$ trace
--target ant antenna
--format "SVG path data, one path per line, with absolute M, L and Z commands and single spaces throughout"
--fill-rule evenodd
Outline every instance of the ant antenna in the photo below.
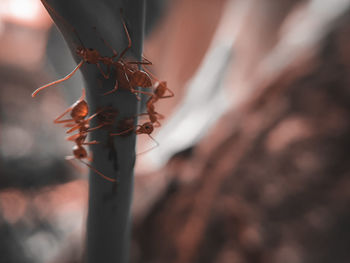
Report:
M 112 58 L 116 57 L 118 54 L 112 47 L 101 35 L 97 30 L 96 26 L 94 26 L 92 27 L 95 33 L 100 39 L 113 53 L 114 54 Z
M 84 60 L 82 60 L 76 67 L 73 71 L 66 76 L 60 79 L 47 84 L 43 86 L 42 86 L 34 91 L 31 96 L 34 97 L 38 94 L 37 93 L 46 88 L 60 83 L 68 79 L 73 76 L 75 72 L 84 64 Z
M 146 153 L 158 147 L 159 147 L 159 143 L 149 134 L 147 134 L 156 144 L 150 148 L 144 151 L 137 154 L 137 155 L 141 155 Z
M 91 165 L 88 163 L 80 159 L 76 159 L 86 165 L 99 175 L 106 180 L 107 180 L 111 182 L 116 182 L 116 179 L 112 178 L 109 177 L 104 175 Z
M 125 32 L 128 40 L 128 46 L 123 50 L 118 59 L 118 60 L 122 58 L 129 49 L 131 48 L 132 42 L 127 28 L 125 20 L 123 16 L 123 10 L 121 7 L 120 12 L 121 18 L 124 29 Z

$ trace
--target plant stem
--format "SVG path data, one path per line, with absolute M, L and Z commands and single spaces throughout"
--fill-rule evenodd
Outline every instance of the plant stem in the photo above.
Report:
M 129 254 L 129 246 L 131 223 L 130 208 L 132 199 L 133 179 L 133 169 L 135 161 L 135 134 L 125 137 L 119 136 L 109 139 L 109 131 L 100 129 L 91 133 L 91 140 L 96 140 L 101 143 L 91 147 L 94 159 L 91 165 L 106 176 L 115 178 L 119 181 L 115 184 L 105 180 L 91 170 L 89 177 L 89 204 L 87 229 L 86 262 L 114 262 L 123 263 L 128 262 Z M 62 18 L 53 13 L 49 12 L 62 33 L 75 59 L 79 63 L 80 59 L 75 52 L 77 46 L 81 45 L 79 39 L 80 38 L 86 48 L 92 48 L 98 50 L 102 56 L 112 56 L 112 51 L 99 38 L 92 28 L 97 27 L 97 31 L 119 54 L 127 45 L 127 40 L 122 24 L 120 12 L 121 7 L 132 41 L 132 47 L 125 56 L 141 59 L 144 22 L 144 0 L 129 1 L 125 0 L 105 0 L 101 1 L 89 0 L 77 0 L 73 1 L 51 0 L 49 4 Z M 111 107 L 119 112 L 117 120 L 127 117 L 131 117 L 137 114 L 139 105 L 134 94 L 127 91 L 119 90 L 109 95 L 101 96 L 104 92 L 113 89 L 115 81 L 113 73 L 111 79 L 105 80 L 95 65 L 85 63 L 81 69 L 83 75 L 89 107 L 91 116 L 99 107 Z M 71 29 L 66 23 L 75 28 L 79 37 Z M 96 126 L 96 120 L 91 122 L 91 128 Z

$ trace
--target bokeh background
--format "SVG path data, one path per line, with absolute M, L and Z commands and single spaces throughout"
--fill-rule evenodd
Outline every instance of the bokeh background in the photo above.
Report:
M 159 101 L 156 110 L 166 116 L 155 136 L 161 146 L 139 157 L 136 164 L 131 262 L 136 263 L 307 263 L 350 262 L 350 154 L 350 0 L 167 0 L 147 0 L 147 17 L 144 53 L 154 64 L 152 69 L 176 94 L 175 98 Z M 81 262 L 83 257 L 85 220 L 87 211 L 87 183 L 85 166 L 78 170 L 64 161 L 64 156 L 71 154 L 72 143 L 66 142 L 63 130 L 51 121 L 80 96 L 82 85 L 81 77 L 76 75 L 59 88 L 52 88 L 33 100 L 29 95 L 38 87 L 64 75 L 75 66 L 67 47 L 39 0 L 0 0 L 0 262 L 21 262 L 66 263 Z M 154 144 L 147 136 L 138 136 L 138 153 Z

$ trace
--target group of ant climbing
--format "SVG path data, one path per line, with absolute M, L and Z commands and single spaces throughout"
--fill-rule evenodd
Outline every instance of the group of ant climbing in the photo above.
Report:
M 159 120 L 164 117 L 155 110 L 155 103 L 161 99 L 173 97 L 174 93 L 168 88 L 165 81 L 159 81 L 145 66 L 153 64 L 145 58 L 141 61 L 131 61 L 124 59 L 125 55 L 132 45 L 132 42 L 124 19 L 122 17 L 122 22 L 125 33 L 128 40 L 128 45 L 119 55 L 101 36 L 100 38 L 104 43 L 113 53 L 112 57 L 103 56 L 95 49 L 87 48 L 84 46 L 75 29 L 70 26 L 71 30 L 75 33 L 79 40 L 81 45 L 76 48 L 76 54 L 82 59 L 73 71 L 63 78 L 47 84 L 37 89 L 31 94 L 34 98 L 40 91 L 69 79 L 86 63 L 96 65 L 104 79 L 110 79 L 112 69 L 115 80 L 114 88 L 101 95 L 108 95 L 118 91 L 118 89 L 128 90 L 135 95 L 137 100 L 141 100 L 138 94 L 143 94 L 149 96 L 146 105 L 146 112 L 121 120 L 117 124 L 117 131 L 113 131 L 109 130 L 109 136 L 125 136 L 134 132 L 137 134 L 147 134 L 151 139 L 155 141 L 151 135 L 155 127 L 161 126 Z M 65 157 L 68 160 L 77 160 L 86 165 L 103 178 L 113 183 L 117 180 L 106 176 L 91 165 L 92 157 L 88 153 L 84 146 L 98 144 L 99 142 L 95 140 L 91 141 L 86 141 L 88 133 L 106 126 L 112 127 L 118 111 L 108 107 L 98 109 L 97 112 L 89 116 L 89 109 L 88 104 L 85 99 L 85 89 L 83 89 L 82 96 L 53 121 L 57 124 L 64 124 L 64 127 L 68 128 L 67 134 L 77 131 L 77 133 L 66 138 L 67 140 L 76 143 L 73 147 L 73 155 Z M 45 0 L 41 0 L 48 11 L 61 20 L 64 24 L 68 24 Z M 148 121 L 137 125 L 134 124 L 134 119 L 140 116 L 144 116 L 148 117 Z M 89 122 L 96 116 L 98 120 L 98 126 L 91 128 Z M 138 90 L 138 87 L 151 89 L 151 91 Z M 63 119 L 70 112 L 71 119 Z M 107 68 L 107 72 L 103 72 L 102 64 Z M 84 161 L 85 158 L 88 162 Z

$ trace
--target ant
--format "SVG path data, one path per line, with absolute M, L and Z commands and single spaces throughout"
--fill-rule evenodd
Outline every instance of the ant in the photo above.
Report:
M 115 67 L 116 81 L 113 89 L 103 94 L 103 95 L 107 95 L 117 91 L 119 87 L 125 90 L 129 90 L 135 95 L 138 100 L 141 100 L 137 93 L 145 94 L 151 96 L 152 96 L 152 93 L 137 90 L 136 87 L 148 88 L 152 87 L 152 82 L 150 77 L 148 73 L 144 71 L 137 68 L 136 65 L 152 65 L 152 62 L 143 57 L 143 61 L 124 61 L 123 58 L 128 50 L 132 47 L 132 43 L 131 38 L 122 14 L 122 9 L 120 10 L 121 14 L 122 22 L 125 33 L 128 40 L 128 46 L 124 49 L 116 60 L 111 64 Z M 115 58 L 117 55 L 117 53 L 100 35 L 100 39 L 104 42 L 107 47 L 111 49 Z
M 174 96 L 174 93 L 167 87 L 167 83 L 164 81 L 159 81 L 153 74 L 149 72 L 153 79 L 156 79 L 155 87 L 154 92 L 151 97 L 150 97 L 146 103 L 147 113 L 142 113 L 137 116 L 141 116 L 148 115 L 151 123 L 156 125 L 158 125 L 153 127 L 160 127 L 161 125 L 158 119 L 163 119 L 164 117 L 163 115 L 155 111 L 155 108 L 154 103 L 158 101 L 160 99 L 169 98 Z M 171 94 L 169 95 L 165 95 L 165 94 L 167 90 Z
M 144 67 L 146 71 L 156 82 L 154 85 L 153 95 L 151 96 L 147 102 L 147 106 L 156 102 L 160 99 L 169 98 L 174 97 L 174 92 L 170 89 L 167 86 L 167 82 L 165 81 L 161 81 L 154 75 L 144 66 Z M 165 95 L 168 90 L 169 95 Z
M 112 57 L 104 57 L 95 49 L 85 47 L 75 28 L 70 25 L 65 21 L 63 17 L 58 14 L 47 2 L 46 0 L 41 0 L 44 6 L 63 22 L 66 26 L 70 28 L 76 35 L 81 45 L 76 48 L 76 53 L 81 59 L 80 63 L 75 67 L 71 73 L 60 79 L 47 84 L 38 88 L 32 93 L 32 97 L 34 97 L 42 90 L 48 87 L 58 84 L 71 78 L 75 74 L 78 69 L 82 67 L 84 63 L 95 64 L 105 79 L 108 79 L 110 74 L 110 67 L 112 64 L 114 58 L 118 56 L 115 52 Z M 100 64 L 101 62 L 107 66 L 107 73 L 104 72 Z
M 86 159 L 91 162 L 93 157 L 89 157 L 87 151 L 84 147 L 84 145 L 88 145 L 99 144 L 96 140 L 88 142 L 85 141 L 88 133 L 89 132 L 100 127 L 89 128 L 89 121 L 98 115 L 102 110 L 98 111 L 94 114 L 87 118 L 88 112 L 89 111 L 87 102 L 85 100 L 85 89 L 83 89 L 82 95 L 77 101 L 54 120 L 54 123 L 68 123 L 64 126 L 72 128 L 67 131 L 67 133 L 71 133 L 75 130 L 79 129 L 78 133 L 67 138 L 67 140 L 76 142 L 76 144 L 73 148 L 73 156 L 68 156 L 64 159 L 71 160 L 75 159 L 86 165 L 94 171 L 103 178 L 107 180 L 112 182 L 116 182 L 116 180 L 112 178 L 108 177 L 104 175 L 91 165 L 82 159 Z M 72 118 L 63 120 L 62 119 L 69 111 Z
M 148 122 L 144 123 L 141 125 L 136 125 L 136 127 L 133 123 L 135 118 L 127 118 L 125 119 L 120 121 L 119 124 L 119 129 L 124 128 L 125 128 L 122 132 L 116 133 L 110 133 L 110 136 L 129 135 L 134 129 L 136 135 L 145 134 L 147 134 L 156 144 L 156 145 L 145 151 L 140 153 L 138 153 L 138 155 L 146 153 L 159 146 L 159 144 L 151 135 L 154 129 L 154 126 L 152 122 Z
M 155 111 L 154 103 L 161 99 L 173 97 L 174 95 L 173 91 L 167 87 L 167 83 L 164 81 L 159 81 L 152 73 L 148 72 L 152 77 L 152 78 L 156 80 L 154 92 L 150 97 L 146 103 L 147 113 L 142 113 L 135 116 L 148 116 L 150 121 L 146 122 L 141 125 L 135 126 L 138 127 L 135 131 L 136 134 L 147 134 L 152 140 L 156 142 L 156 146 L 146 151 L 141 153 L 142 154 L 147 152 L 160 145 L 151 135 L 155 127 L 160 127 L 161 125 L 158 119 L 163 119 L 164 117 L 163 115 Z M 122 122 L 121 127 L 125 127 L 124 131 L 117 133 L 111 133 L 110 136 L 124 135 L 135 129 L 135 127 L 133 124 L 133 119 L 127 119 Z M 168 90 L 169 95 L 165 95 Z

